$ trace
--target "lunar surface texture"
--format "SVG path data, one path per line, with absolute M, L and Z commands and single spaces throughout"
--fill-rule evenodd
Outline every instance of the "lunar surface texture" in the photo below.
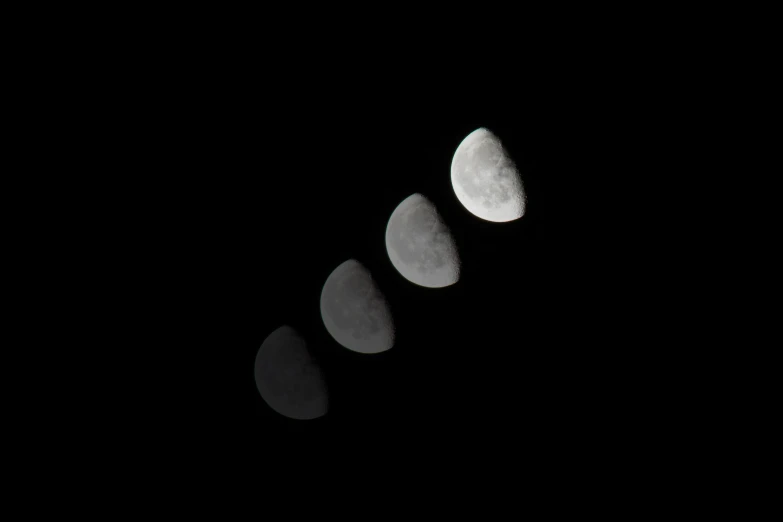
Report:
M 378 288 L 368 269 L 354 259 L 350 259 L 337 267 L 328 277 L 322 290 L 320 304 L 322 319 L 327 330 L 338 343 L 349 349 L 360 353 L 373 354 L 388 350 L 394 345 L 395 331 L 393 320 L 387 301 Z
M 501 142 L 492 132 L 485 128 L 479 128 L 471 133 L 460 143 L 453 157 L 451 168 L 451 177 L 452 185 L 458 199 L 469 212 L 482 219 L 495 222 L 505 222 L 517 219 L 524 215 L 526 206 L 526 195 L 520 175 L 514 162 L 509 156 Z
M 263 399 L 273 410 L 291 419 L 308 420 L 317 418 L 325 414 L 328 408 L 328 392 L 325 380 L 320 367 L 313 358 L 302 336 L 290 326 L 282 326 L 270 334 L 261 345 L 255 360 L 255 379 L 256 385 Z
M 392 213 L 386 229 L 386 246 L 389 257 L 393 265 L 407 280 L 424 287 L 437 288 L 448 286 L 458 282 L 460 275 L 460 262 L 457 248 L 450 231 L 443 221 L 435 206 L 423 195 L 416 193 L 403 200 Z

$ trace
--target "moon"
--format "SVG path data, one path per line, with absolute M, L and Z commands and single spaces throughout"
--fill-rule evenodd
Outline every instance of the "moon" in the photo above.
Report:
M 273 410 L 286 417 L 299 420 L 311 420 L 322 416 L 327 412 L 329 400 L 327 386 L 321 369 L 312 356 L 303 337 L 292 327 L 285 325 L 272 332 L 263 342 L 256 356 L 255 363 L 255 382 L 261 397 Z
M 451 177 L 452 185 L 458 199 L 469 212 L 482 219 L 494 222 L 507 222 L 523 217 L 526 207 L 526 194 L 518 169 L 498 138 L 486 128 L 479 128 L 468 135 L 459 145 L 454 155 L 451 166 Z
M 390 349 L 394 345 L 395 329 L 391 313 L 387 301 L 378 288 L 368 269 L 363 265 L 354 259 L 349 259 L 337 267 L 328 277 L 322 290 L 320 304 L 322 319 L 327 330 L 338 343 L 353 351 L 366 354 L 380 353 Z
M 460 276 L 460 262 L 457 248 L 450 231 L 437 211 L 433 203 L 421 194 L 415 193 L 401 202 L 392 213 L 386 229 L 386 246 L 389 257 L 394 267 L 409 281 L 421 286 L 432 288 L 439 288 L 451 285 L 457 282 Z

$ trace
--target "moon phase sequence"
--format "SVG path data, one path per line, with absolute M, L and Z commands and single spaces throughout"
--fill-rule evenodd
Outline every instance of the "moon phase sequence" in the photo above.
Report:
M 291 419 L 310 420 L 323 416 L 328 410 L 328 391 L 322 371 L 307 348 L 306 342 L 298 332 L 289 326 L 282 326 L 270 334 L 261 345 L 255 360 L 255 380 L 257 388 L 265 402 L 275 411 Z
M 390 349 L 393 345 L 395 337 L 395 330 L 392 316 L 387 301 L 377 286 L 370 273 L 363 265 L 353 258 L 340 265 L 329 275 L 322 290 L 320 304 L 322 319 L 327 330 L 334 339 L 343 346 L 353 351 L 368 354 L 379 353 Z
M 469 212 L 482 219 L 495 222 L 508 222 L 524 216 L 526 205 L 526 195 L 518 169 L 498 138 L 486 128 L 479 128 L 471 133 L 460 143 L 453 157 L 451 168 L 451 179 L 453 188 L 458 199 Z
M 437 288 L 448 286 L 458 282 L 460 275 L 460 260 L 456 245 L 450 231 L 439 214 L 434 204 L 421 194 L 416 193 L 403 200 L 392 213 L 386 229 L 386 242 L 387 252 L 394 267 L 409 281 L 424 287 Z
M 526 212 L 527 198 L 519 171 L 498 137 L 483 126 L 469 134 L 457 147 L 451 163 L 451 183 L 458 200 L 472 214 L 486 221 L 506 222 L 518 219 Z M 408 281 L 423 287 L 440 288 L 455 284 L 460 279 L 461 263 L 458 250 L 450 230 L 431 201 L 421 194 L 415 193 L 404 200 L 394 209 L 387 224 L 385 238 L 387 254 L 393 266 Z M 321 293 L 320 308 L 323 324 L 331 336 L 342 346 L 356 352 L 370 354 L 384 352 L 393 347 L 395 340 L 395 324 L 387 301 L 366 267 L 354 259 L 349 259 L 335 268 L 326 280 Z M 298 332 L 289 326 L 282 326 L 270 334 L 261 345 L 255 360 L 255 381 L 262 398 L 272 409 L 289 418 L 305 420 L 318 418 L 326 414 L 329 406 L 329 393 L 322 370 L 308 349 L 306 342 Z

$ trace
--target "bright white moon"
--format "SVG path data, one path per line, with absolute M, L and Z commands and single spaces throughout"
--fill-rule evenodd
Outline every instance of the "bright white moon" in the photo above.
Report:
M 393 265 L 405 278 L 414 283 L 425 287 L 436 288 L 448 286 L 458 282 L 460 275 L 460 262 L 458 252 L 450 231 L 431 202 L 422 195 L 417 193 L 410 196 L 400 203 L 393 212 L 388 223 L 386 233 L 386 246 L 389 257 Z
M 307 348 L 305 341 L 296 330 L 288 326 L 282 326 L 271 333 L 263 342 L 256 356 L 255 363 L 255 380 L 257 388 L 265 402 L 274 410 L 284 416 L 299 420 L 310 420 L 324 415 L 328 408 L 328 391 L 322 371 Z
M 476 216 L 488 221 L 505 222 L 520 218 L 525 213 L 526 196 L 521 178 L 517 168 L 500 141 L 492 132 L 485 128 L 479 128 L 471 133 L 460 143 L 453 157 L 451 168 L 451 177 L 452 185 L 457 197 L 466 209 Z
M 360 353 L 371 354 L 386 351 L 393 346 L 395 335 L 393 320 L 386 300 L 378 288 L 369 271 L 360 263 L 352 258 L 337 267 L 327 278 L 322 291 L 320 303 L 322 319 L 327 330 L 334 339 L 344 347 Z

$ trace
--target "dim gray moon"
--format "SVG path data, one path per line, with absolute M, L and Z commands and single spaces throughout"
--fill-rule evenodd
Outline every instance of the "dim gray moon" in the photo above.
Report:
M 399 273 L 409 281 L 418 285 L 431 288 L 439 288 L 448 286 L 458 282 L 460 275 L 460 261 L 458 251 L 452 235 L 433 203 L 421 194 L 416 193 L 403 200 L 392 213 L 386 228 L 386 247 L 390 260 Z
M 327 387 L 322 370 L 312 356 L 303 337 L 294 328 L 284 325 L 272 332 L 263 342 L 255 358 L 255 380 L 257 388 L 263 399 L 273 410 L 286 417 L 299 420 L 311 420 L 322 416 L 327 412 L 329 400 Z
M 468 135 L 457 148 L 451 164 L 451 180 L 454 191 L 458 199 L 469 212 L 482 219 L 494 222 L 507 222 L 523 217 L 526 207 L 526 195 L 521 177 L 515 163 L 509 155 L 498 137 L 486 128 L 479 128 Z
M 388 303 L 366 267 L 354 259 L 349 259 L 340 265 L 328 276 L 321 293 L 320 305 L 322 320 L 328 332 L 339 344 L 353 351 L 366 354 L 373 354 L 383 352 L 392 348 L 395 338 L 395 327 Z

